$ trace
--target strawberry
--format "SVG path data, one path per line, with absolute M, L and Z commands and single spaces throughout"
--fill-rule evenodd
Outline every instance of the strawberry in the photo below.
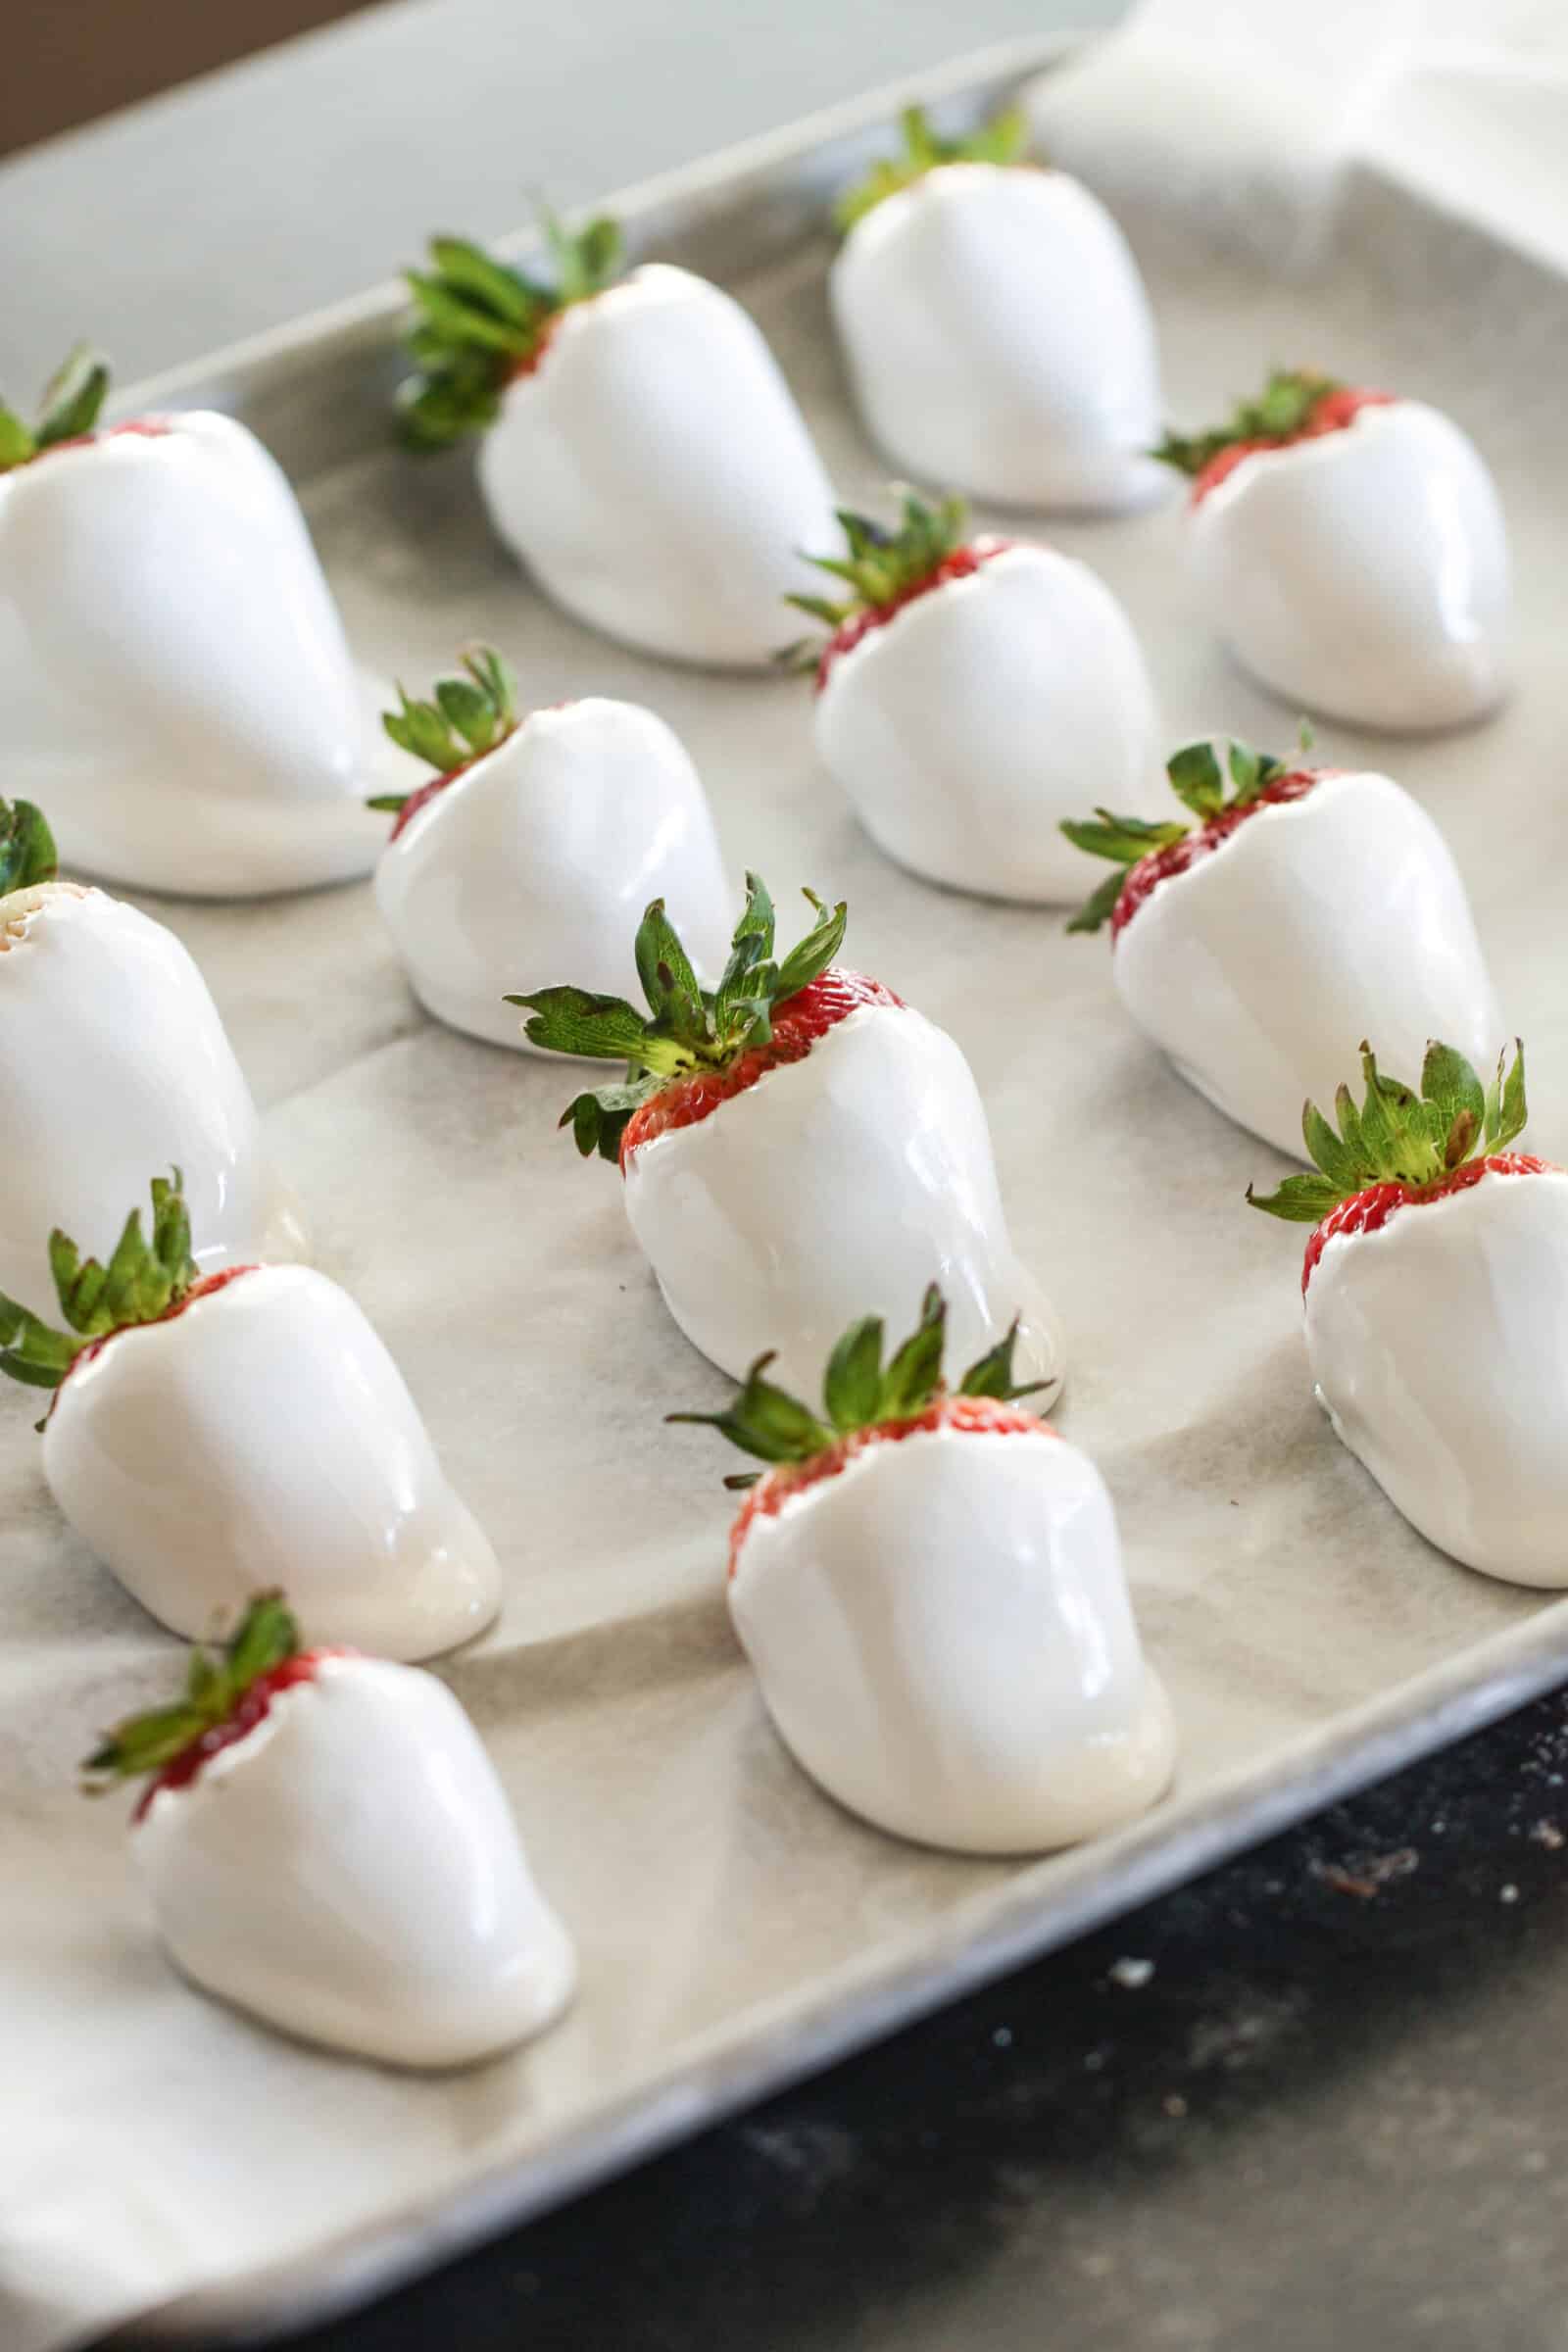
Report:
M 1561 1406 L 1568 1370 L 1568 1173 L 1511 1147 L 1527 1118 L 1523 1049 L 1484 1088 L 1468 1060 L 1450 1046 L 1433 1043 L 1424 1056 L 1419 1090 L 1383 1073 L 1370 1048 L 1361 1048 L 1366 1096 L 1359 1110 L 1344 1084 L 1335 1098 L 1335 1126 L 1309 1102 L 1302 1116 L 1306 1150 L 1318 1172 L 1294 1176 L 1250 1204 L 1277 1217 L 1311 1225 L 1302 1273 L 1305 1340 L 1316 1392 L 1339 1437 L 1365 1465 L 1397 1508 L 1434 1544 L 1478 1571 L 1531 1587 L 1568 1587 L 1568 1467 L 1562 1443 Z
M 1110 215 L 1078 180 L 1025 161 L 1023 118 L 1009 112 L 971 138 L 940 139 L 917 108 L 903 118 L 904 154 L 879 164 L 840 204 L 838 219 L 845 235 L 828 281 L 833 316 L 866 429 L 888 458 L 914 479 L 950 482 L 971 495 L 1010 505 L 1071 512 L 1119 509 L 1144 502 L 1158 485 L 1158 471 L 1148 456 L 1159 410 L 1157 356 L 1148 300 L 1130 250 Z
M 1413 731 L 1481 716 L 1501 695 L 1509 596 L 1506 533 L 1492 477 L 1467 436 L 1444 414 L 1422 403 L 1299 370 L 1273 374 L 1258 401 L 1242 404 L 1225 426 L 1190 437 L 1168 432 L 1153 454 L 1193 480 L 1186 529 L 1195 584 L 1212 625 L 1241 664 L 1287 701 L 1359 723 Z
M 648 264 L 623 276 L 618 226 L 599 218 L 574 235 L 545 215 L 553 283 L 497 261 L 472 244 L 446 236 L 431 240 L 431 270 L 408 273 L 416 311 L 407 343 L 416 368 L 399 402 L 405 440 L 416 450 L 440 449 L 469 433 L 479 433 L 478 480 L 495 528 L 556 605 L 606 635 L 676 661 L 759 667 L 770 658 L 779 597 L 808 577 L 796 551 L 831 528 L 832 493 L 803 418 L 761 335 L 746 312 L 720 289 L 682 270 Z
M 389 1354 L 352 1298 L 323 1275 L 296 1265 L 236 1266 L 203 1278 L 191 1254 L 189 1216 L 177 1174 L 153 1183 L 151 1238 L 132 1210 L 106 1264 L 88 1257 L 58 1228 L 48 1248 L 63 1330 L 0 1294 L 0 1372 L 54 1394 L 42 1428 L 44 1477 L 65 1519 L 142 1605 L 171 1630 L 195 1639 L 258 1582 L 289 1568 L 325 1638 L 361 1642 L 403 1658 L 432 1655 L 481 1632 L 499 1605 L 499 1569 L 486 1537 L 442 1475 L 418 1413 Z
M 55 381 L 36 428 L 0 407 L 0 697 L 8 713 L 9 777 L 20 789 L 46 782 L 55 825 L 72 864 L 135 887 L 220 898 L 298 888 L 368 872 L 377 848 L 375 827 L 359 804 L 366 740 L 360 689 L 335 608 L 287 479 L 260 443 L 236 420 L 197 410 L 99 426 L 109 376 L 104 364 L 79 353 Z
M 831 631 L 811 660 L 816 670 L 815 732 L 819 754 L 880 847 L 900 863 L 938 883 L 1000 898 L 1058 901 L 1073 895 L 1075 862 L 1056 827 L 1092 781 L 1102 800 L 1155 808 L 1153 697 L 1135 633 L 1116 600 L 1088 567 L 1049 549 L 967 535 L 967 510 L 956 497 L 932 505 L 906 491 L 900 527 L 889 533 L 857 514 L 840 514 L 848 553 L 815 561 L 851 591 L 848 597 L 795 596 L 789 600 Z
M 374 878 L 378 905 L 419 999 L 436 1017 L 490 1042 L 527 1050 L 516 1022 L 496 991 L 495 976 L 524 940 L 538 971 L 576 952 L 595 990 L 624 989 L 637 981 L 623 912 L 653 883 L 663 889 L 688 926 L 705 970 L 720 967 L 728 934 L 728 891 L 710 809 L 699 776 L 679 740 L 654 713 L 636 705 L 592 696 L 519 716 L 513 672 L 497 653 L 480 647 L 465 657 L 466 676 L 440 679 L 430 701 L 402 703 L 383 722 L 390 739 L 436 769 L 435 779 L 410 794 L 380 796 L 370 805 L 397 817 Z
M 150 1775 L 132 1820 L 131 1852 L 165 1944 L 183 1975 L 200 1987 L 288 2034 L 398 2067 L 444 2068 L 485 2059 L 544 2030 L 568 2002 L 576 1974 L 571 1942 L 533 1883 L 508 1803 L 484 1748 L 456 1696 L 432 1675 L 365 1655 L 308 1646 L 279 1592 L 254 1595 L 222 1650 L 196 1649 L 179 1699 L 119 1723 L 85 1762 L 90 1790 Z
M 733 1620 L 780 1737 L 806 1772 L 840 1802 L 882 1829 L 926 1843 L 991 1854 L 1071 1843 L 1124 1823 L 1156 1799 L 1170 1778 L 1175 1745 L 1168 1702 L 1143 1658 L 1124 1585 L 1114 1511 L 1094 1464 L 1016 1401 L 1043 1384 L 1014 1383 L 1015 1324 L 949 1391 L 942 1379 L 947 1314 L 941 1290 L 929 1288 L 915 1332 L 885 1361 L 882 1318 L 862 1317 L 844 1334 L 828 1358 L 819 1415 L 766 1377 L 774 1357 L 760 1356 L 726 1410 L 669 1416 L 710 1425 L 769 1468 L 725 1482 L 751 1490 L 732 1533 L 728 1594 Z
M 1081 932 L 1110 924 L 1112 982 L 1135 1022 L 1168 1054 L 1180 1073 L 1225 1114 L 1287 1152 L 1297 1152 L 1302 1097 L 1332 1091 L 1347 1054 L 1376 1018 L 1395 1053 L 1418 1055 L 1428 1036 L 1446 1033 L 1481 1061 L 1494 1055 L 1505 1030 L 1461 879 L 1444 839 L 1427 813 L 1389 776 L 1294 763 L 1233 741 L 1225 749 L 1231 793 L 1212 743 L 1203 740 L 1176 751 L 1166 771 L 1189 820 L 1152 822 L 1100 808 L 1094 821 L 1063 823 L 1066 839 L 1114 868 L 1068 927 Z
M 41 1280 L 52 1223 L 62 1215 L 75 1230 L 107 1235 L 119 1222 L 126 1196 L 141 1189 L 147 1167 L 173 1159 L 183 1168 L 197 1262 L 205 1273 L 240 1258 L 298 1253 L 304 1240 L 293 1205 L 271 1170 L 251 1095 L 200 972 L 178 938 L 145 914 L 96 889 L 58 880 L 51 829 L 34 805 L 0 802 L 0 1093 L 27 1146 L 12 1152 L 0 1204 L 0 1289 L 38 1308 L 53 1296 Z
M 991 1345 L 1021 1310 L 1029 1370 L 1055 1386 L 1061 1377 L 1059 1333 L 1051 1310 L 1014 1256 L 1003 1217 L 985 1114 L 960 1049 L 880 983 L 836 964 L 848 913 L 806 893 L 816 913 L 811 930 L 780 962 L 774 959 L 774 911 L 766 889 L 755 875 L 717 988 L 703 989 L 661 901 L 650 905 L 636 938 L 635 960 L 650 1011 L 576 988 L 551 988 L 508 999 L 531 1009 L 527 1037 L 544 1050 L 624 1062 L 624 1081 L 577 1097 L 563 1115 L 581 1152 L 620 1162 L 628 1218 L 677 1324 L 697 1348 L 737 1378 L 767 1338 L 779 1333 L 787 1378 L 820 1361 L 851 1301 L 895 1302 L 940 1267 L 954 1292 L 963 1342 Z

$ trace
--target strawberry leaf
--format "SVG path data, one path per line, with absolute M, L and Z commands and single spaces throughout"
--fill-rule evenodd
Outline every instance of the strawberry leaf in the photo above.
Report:
M 1027 122 L 1021 110 L 1011 106 L 972 134 L 948 140 L 935 133 L 923 109 L 910 106 L 901 118 L 904 152 L 895 158 L 879 160 L 862 179 L 846 192 L 835 207 L 835 221 L 845 234 L 881 202 L 907 187 L 941 165 L 966 162 L 1012 166 L 1022 164 L 1027 140 Z
M 75 1243 L 58 1228 L 50 1235 L 48 1260 L 67 1330 L 56 1329 L 0 1296 L 0 1370 L 24 1385 L 57 1388 L 83 1346 L 119 1331 L 159 1320 L 185 1297 L 200 1272 L 190 1252 L 190 1224 L 178 1170 L 171 1180 L 153 1180 L 152 1243 L 143 1236 L 139 1210 L 130 1212 L 107 1266 L 92 1258 L 83 1260 Z
M 1151 454 L 1156 459 L 1189 476 L 1199 476 L 1219 454 L 1238 443 L 1284 442 L 1301 435 L 1319 403 L 1345 388 L 1334 379 L 1313 370 L 1276 371 L 1271 375 L 1257 400 L 1239 403 L 1227 424 L 1188 437 L 1168 431 Z
M 544 284 L 489 255 L 468 240 L 439 235 L 429 242 L 430 269 L 405 272 L 415 310 L 403 340 L 415 370 L 399 389 L 396 404 L 399 437 L 418 454 L 442 449 L 495 421 L 508 382 L 537 360 L 555 320 L 565 308 L 606 291 L 621 273 L 621 238 L 615 221 L 599 217 L 573 232 L 546 210 L 540 224 L 555 267 L 555 284 Z
M 836 512 L 849 551 L 843 556 L 808 556 L 807 561 L 847 585 L 852 594 L 840 601 L 793 593 L 783 601 L 821 622 L 831 634 L 857 615 L 887 612 L 932 578 L 964 544 L 969 513 L 965 501 L 950 495 L 932 505 L 907 488 L 903 492 L 900 527 L 891 531 L 847 509 Z
M 253 1685 L 299 1653 L 303 1645 L 296 1622 L 279 1592 L 267 1591 L 254 1596 L 232 1637 L 220 1652 L 198 1646 L 186 1668 L 184 1696 L 172 1703 L 123 1720 L 106 1735 L 81 1768 L 89 1778 L 89 1792 L 168 1767 L 227 1719 Z
M 509 664 L 491 648 L 478 646 L 467 649 L 462 659 L 465 675 L 439 678 L 428 700 L 415 702 L 399 684 L 399 710 L 381 713 L 383 730 L 394 743 L 446 777 L 498 747 L 515 731 L 518 721 L 515 677 Z M 382 794 L 366 803 L 371 808 L 400 813 L 413 794 Z
M 47 448 L 89 434 L 97 422 L 111 382 L 108 367 L 86 344 L 75 346 L 44 389 L 38 422 L 30 427 L 19 413 L 0 403 L 0 474 L 25 464 Z
M 1319 1173 L 1288 1177 L 1271 1196 L 1248 1192 L 1249 1202 L 1268 1213 L 1295 1221 L 1317 1223 L 1342 1201 L 1382 1184 L 1399 1184 L 1416 1193 L 1438 1185 L 1457 1168 L 1511 1142 L 1526 1125 L 1523 1048 L 1517 1045 L 1511 1068 L 1501 1055 L 1493 1087 L 1485 1092 L 1473 1068 L 1455 1049 L 1434 1041 L 1426 1051 L 1419 1091 L 1380 1070 L 1370 1047 L 1361 1049 L 1365 1096 L 1359 1109 L 1343 1084 L 1336 1096 L 1338 1133 L 1311 1102 L 1303 1110 L 1303 1140 Z
M 0 801 L 0 897 L 53 880 L 58 871 L 58 859 L 54 840 L 42 812 L 32 803 L 20 799 L 14 802 Z
M 1200 825 L 1250 805 L 1274 782 L 1290 772 L 1285 761 L 1235 739 L 1225 742 L 1225 761 L 1234 789 L 1228 800 L 1215 740 L 1201 739 L 1178 748 L 1167 760 L 1167 776 L 1178 799 Z M 1188 837 L 1193 825 L 1176 821 L 1159 822 L 1114 813 L 1101 807 L 1092 820 L 1061 819 L 1059 829 L 1067 840 L 1087 854 L 1114 861 L 1122 872 L 1100 885 L 1066 924 L 1069 933 L 1097 931 L 1112 916 L 1124 884 L 1140 861 Z
M 804 1463 L 828 1450 L 836 1443 L 871 1429 L 916 1419 L 947 1394 L 941 1374 L 947 1304 L 939 1288 L 933 1284 L 924 1295 L 917 1326 L 883 1368 L 884 1324 L 879 1316 L 863 1317 L 847 1330 L 829 1356 L 823 1379 L 823 1418 L 763 1379 L 773 1354 L 759 1357 L 733 1403 L 721 1413 L 672 1413 L 667 1421 L 712 1426 L 742 1449 L 773 1464 Z M 1012 1381 L 1012 1362 L 1018 1328 L 1016 1320 L 1002 1340 L 964 1372 L 957 1394 L 1009 1401 L 1050 1384 L 1042 1382 L 1020 1387 Z M 725 1480 L 727 1487 L 749 1486 L 750 1477 Z

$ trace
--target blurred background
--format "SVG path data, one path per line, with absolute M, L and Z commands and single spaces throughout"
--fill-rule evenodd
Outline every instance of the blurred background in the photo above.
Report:
M 986 44 L 1108 24 L 1125 11 L 1120 0 L 599 0 L 581 8 L 529 0 L 405 0 L 348 10 L 327 0 L 22 0 L 5 11 L 0 142 L 0 245 L 8 264 L 0 322 L 0 392 L 29 400 L 72 341 L 88 336 L 108 352 L 122 385 L 388 278 L 439 225 L 486 237 L 522 225 L 542 193 L 566 208 Z

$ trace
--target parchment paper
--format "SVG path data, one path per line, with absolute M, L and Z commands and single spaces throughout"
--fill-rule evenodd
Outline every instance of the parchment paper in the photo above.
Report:
M 187 2289 L 238 2281 L 260 2304 L 344 2234 L 494 2183 L 401 2244 L 408 2265 L 518 2208 L 505 2169 L 548 2153 L 533 2199 L 827 2051 L 1211 1857 L 1409 1746 L 1412 1711 L 1452 1732 L 1568 1658 L 1563 1605 L 1477 1578 L 1429 1550 L 1338 1444 L 1311 1399 L 1298 1326 L 1299 1237 L 1245 1210 L 1243 1189 L 1281 1163 L 1200 1102 L 1132 1030 L 1111 990 L 1104 940 L 1067 939 L 1056 915 L 950 897 L 900 874 L 872 850 L 812 760 L 806 686 L 685 674 L 615 652 L 548 611 L 489 539 L 464 458 L 421 470 L 377 450 L 304 485 L 318 541 L 365 659 L 421 687 L 474 635 L 503 645 L 534 701 L 591 690 L 644 699 L 675 724 L 701 762 L 729 858 L 760 867 L 783 905 L 799 881 L 851 901 L 850 955 L 955 1032 L 985 1092 L 1016 1242 L 1056 1295 L 1073 1349 L 1060 1426 L 1099 1458 L 1117 1500 L 1145 1641 L 1173 1690 L 1184 1748 L 1177 1789 L 1151 1821 L 1088 1852 L 1016 1867 L 947 1858 L 893 1842 L 838 1812 L 781 1753 L 728 1628 L 722 1586 L 728 1508 L 717 1441 L 661 1425 L 666 1408 L 718 1402 L 726 1386 L 675 1334 L 624 1223 L 617 1177 L 554 1131 L 573 1073 L 464 1040 L 416 1011 L 365 886 L 253 907 L 152 904 L 201 958 L 313 1222 L 319 1262 L 358 1296 L 401 1361 L 454 1479 L 495 1537 L 508 1583 L 500 1625 L 441 1668 L 491 1742 L 541 1879 L 580 1944 L 582 1991 L 562 2027 L 519 2056 L 457 2078 L 416 2080 L 294 2047 L 185 1987 L 163 1960 L 130 1878 L 122 1802 L 82 1803 L 73 1766 L 105 1721 L 163 1694 L 182 1656 L 66 1533 L 44 1492 L 27 1395 L 0 1399 L 0 2341 L 45 2352 Z M 1529 1040 L 1537 1149 L 1568 1151 L 1568 998 L 1559 907 L 1567 849 L 1560 623 L 1565 487 L 1558 419 L 1568 307 L 1561 283 L 1362 175 L 1323 280 L 1286 291 L 1131 220 L 1158 306 L 1173 414 L 1200 423 L 1277 362 L 1307 361 L 1437 400 L 1473 431 L 1498 473 L 1520 563 L 1519 688 L 1504 717 L 1479 731 L 1414 747 L 1323 730 L 1327 759 L 1387 763 L 1440 818 L 1464 869 L 1506 1005 Z M 1288 746 L 1295 720 L 1233 673 L 1187 615 L 1176 504 L 1139 518 L 1054 530 L 1125 598 L 1152 655 L 1171 742 L 1215 726 Z M 815 244 L 737 286 L 774 340 L 847 494 L 874 500 L 881 470 L 846 417 Z M 348 2296 L 389 2276 L 373 2245 L 334 2278 Z

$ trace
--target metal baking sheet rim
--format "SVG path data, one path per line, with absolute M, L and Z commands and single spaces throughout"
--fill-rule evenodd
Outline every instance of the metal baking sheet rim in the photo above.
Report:
M 460 2190 L 330 2240 L 312 2254 L 178 2296 L 95 2339 L 105 2347 L 190 2343 L 257 2344 L 356 2309 L 676 2143 L 1192 1878 L 1428 1753 L 1470 1735 L 1568 1678 L 1568 1600 L 1297 1743 L 1261 1784 L 1254 1769 L 1236 1772 L 1174 1839 L 1159 1813 L 1071 1858 L 1048 1904 L 1008 1884 L 978 1902 L 963 1930 L 803 2010 L 794 2000 L 788 2019 L 713 2035 L 673 2080 L 611 2103 L 536 2156 L 487 2172 Z M 757 189 L 875 132 L 907 104 L 962 103 L 976 113 L 1083 43 L 1072 32 L 995 45 L 631 188 L 606 202 L 633 231 L 657 216 L 717 214 L 748 184 Z M 390 348 L 405 295 L 394 281 L 130 387 L 114 404 L 120 413 L 226 397 L 279 387 L 305 363 Z M 498 241 L 503 251 L 525 248 L 526 235 Z

